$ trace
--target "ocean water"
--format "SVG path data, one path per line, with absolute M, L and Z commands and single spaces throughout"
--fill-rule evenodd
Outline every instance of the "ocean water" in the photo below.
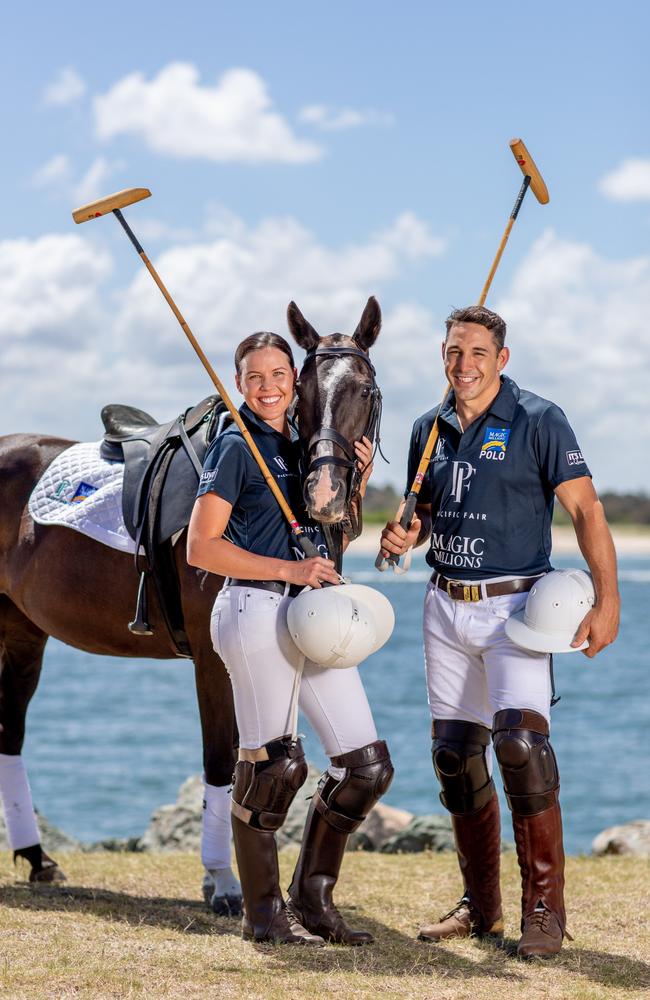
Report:
M 154 808 L 175 800 L 180 782 L 201 769 L 201 744 L 192 665 L 189 661 L 132 660 L 91 656 L 50 639 L 47 647 L 42 679 L 29 711 L 24 754 L 37 808 L 62 829 L 83 841 L 142 835 Z M 559 761 L 567 853 L 589 852 L 593 837 L 604 828 L 638 818 L 650 818 L 650 773 L 646 761 L 650 695 L 649 617 L 650 597 L 650 559 L 627 558 L 620 562 L 620 581 L 623 603 L 621 632 L 617 642 L 591 661 L 579 653 L 555 657 L 556 690 L 562 699 L 552 712 L 553 742 Z M 420 628 L 422 600 L 428 573 L 421 555 L 416 558 L 408 575 L 377 574 L 371 556 L 353 555 L 346 560 L 345 571 L 356 582 L 371 584 L 384 592 L 394 604 L 397 622 L 391 642 L 361 668 L 380 736 L 388 739 L 397 773 L 385 801 L 416 813 L 442 812 L 430 758 L 430 722 L 426 700 Z M 325 758 L 304 720 L 301 725 L 308 758 L 324 767 Z M 583 565 L 575 558 L 557 558 L 555 566 Z

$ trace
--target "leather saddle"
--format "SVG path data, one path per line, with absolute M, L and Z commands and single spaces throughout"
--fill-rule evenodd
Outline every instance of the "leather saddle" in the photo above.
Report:
M 172 420 L 161 424 L 140 408 L 119 404 L 109 404 L 100 411 L 105 433 L 100 449 L 101 456 L 108 461 L 125 463 L 122 505 L 125 526 L 136 544 L 135 565 L 141 577 L 135 620 L 128 626 L 137 634 L 152 634 L 147 621 L 147 583 L 153 580 L 161 611 L 179 655 L 192 656 L 184 626 L 180 597 L 180 589 L 172 551 L 175 536 L 188 525 L 206 452 L 210 443 L 232 419 L 225 404 L 218 395 L 212 395 Z

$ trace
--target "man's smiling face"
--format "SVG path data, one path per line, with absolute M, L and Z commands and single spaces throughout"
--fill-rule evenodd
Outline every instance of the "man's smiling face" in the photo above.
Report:
M 500 373 L 509 358 L 508 347 L 498 351 L 492 332 L 480 324 L 469 322 L 461 322 L 453 324 L 442 347 L 442 353 L 446 376 L 455 394 L 457 403 L 471 405 L 472 410 L 480 411 L 484 407 L 486 408 L 499 391 L 500 383 Z

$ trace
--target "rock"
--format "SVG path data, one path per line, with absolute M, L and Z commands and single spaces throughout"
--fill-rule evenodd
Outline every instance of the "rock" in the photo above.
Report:
M 113 850 L 174 851 L 197 852 L 200 848 L 203 784 L 200 775 L 194 775 L 187 779 L 180 788 L 177 803 L 162 806 L 153 813 L 148 828 L 133 847 L 122 841 L 103 842 L 103 846 Z M 411 813 L 379 803 L 371 812 L 357 832 L 350 837 L 349 849 L 378 850 L 384 841 L 406 827 L 413 818 Z M 289 810 L 286 821 L 276 835 L 279 848 L 292 844 L 300 844 L 311 799 L 316 789 L 321 772 L 310 763 L 306 781 L 299 790 Z M 102 848 L 100 843 L 93 848 Z
M 139 841 L 138 849 L 144 851 L 172 851 L 195 852 L 200 851 L 203 793 L 203 782 L 200 775 L 192 775 L 181 785 L 176 803 L 162 806 L 152 814 L 149 826 Z
M 592 852 L 597 855 L 605 855 L 609 854 L 622 855 L 650 856 L 650 820 L 638 819 L 625 824 L 608 828 L 596 836 L 592 843 Z
M 404 831 L 414 819 L 413 814 L 405 810 L 399 809 L 380 802 L 374 807 L 356 832 L 351 835 L 348 844 L 348 850 L 380 850 L 383 844 L 394 836 Z
M 426 850 L 438 851 L 455 850 L 451 821 L 448 816 L 433 815 L 415 816 L 403 829 L 392 836 L 379 848 L 382 853 L 414 853 Z
M 43 816 L 36 811 L 38 824 L 44 849 L 51 854 L 75 851 L 83 849 L 81 843 L 74 838 L 68 835 L 52 824 Z M 2 811 L 0 808 L 0 850 L 10 850 Z

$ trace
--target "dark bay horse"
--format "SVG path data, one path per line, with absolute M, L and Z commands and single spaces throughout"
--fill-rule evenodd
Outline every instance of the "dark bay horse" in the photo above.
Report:
M 51 462 L 74 442 L 44 435 L 16 434 L 0 438 L 0 793 L 6 808 L 10 793 L 3 786 L 4 764 L 17 762 L 24 744 L 26 711 L 38 684 L 47 639 L 50 635 L 76 648 L 104 656 L 172 658 L 178 655 L 155 603 L 148 616 L 155 635 L 145 637 L 133 635 L 126 626 L 133 616 L 138 582 L 131 557 L 68 528 L 35 523 L 27 510 L 31 491 Z M 315 452 L 322 461 L 308 476 L 305 494 L 311 517 L 330 523 L 342 522 L 348 515 L 357 480 L 353 460 L 352 442 L 375 429 L 378 395 L 367 353 L 379 334 L 382 319 L 377 301 L 371 297 L 353 337 L 336 334 L 320 338 L 293 302 L 288 309 L 289 325 L 296 342 L 308 352 L 300 379 L 298 414 L 301 438 L 307 462 L 311 462 Z M 178 574 L 186 633 L 192 650 L 202 735 L 205 782 L 219 788 L 231 785 L 237 741 L 231 686 L 222 662 L 212 648 L 209 631 L 210 610 L 223 579 L 188 566 L 185 555 L 185 531 L 173 549 Z M 236 913 L 242 903 L 231 868 L 208 872 L 215 893 L 209 892 L 215 913 Z M 64 876 L 38 843 L 14 851 L 29 862 L 31 881 L 54 881 Z M 230 818 L 214 816 L 204 811 L 204 824 Z M 325 492 L 316 488 L 323 475 L 330 484 Z

